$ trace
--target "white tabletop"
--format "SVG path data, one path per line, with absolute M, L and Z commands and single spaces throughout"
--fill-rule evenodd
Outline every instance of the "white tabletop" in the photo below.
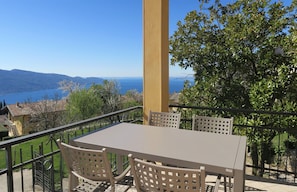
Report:
M 87 148 L 100 149 L 104 147 L 110 152 L 125 155 L 131 153 L 136 157 L 147 159 L 147 160 L 158 161 L 168 164 L 186 167 L 198 168 L 202 165 L 205 166 L 206 171 L 210 172 L 219 173 L 234 177 L 235 181 L 239 182 L 243 182 L 243 184 L 235 183 L 237 187 L 238 191 L 243 191 L 245 168 L 245 156 L 246 136 L 224 135 L 195 131 L 152 126 L 127 123 L 121 123 L 92 133 L 81 137 L 74 140 L 76 145 Z

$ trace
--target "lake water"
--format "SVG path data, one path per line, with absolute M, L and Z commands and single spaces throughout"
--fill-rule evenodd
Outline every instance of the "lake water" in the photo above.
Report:
M 29 92 L 12 93 L 10 94 L 0 95 L 0 101 L 5 101 L 6 104 L 14 104 L 18 102 L 23 102 L 27 101 L 34 102 L 47 98 L 51 99 L 58 98 L 62 98 L 68 95 L 66 94 L 68 93 L 63 93 L 62 90 L 58 89 L 46 89 L 48 90 L 44 90 Z M 120 91 L 121 94 L 125 94 L 128 90 L 135 90 L 141 93 L 143 90 L 143 79 L 141 78 L 112 78 L 106 80 L 114 80 L 118 82 L 119 83 Z M 174 93 L 175 92 L 179 92 L 183 89 L 184 81 L 188 80 L 192 83 L 194 82 L 193 78 L 187 78 L 171 77 L 169 81 L 169 90 L 170 94 Z

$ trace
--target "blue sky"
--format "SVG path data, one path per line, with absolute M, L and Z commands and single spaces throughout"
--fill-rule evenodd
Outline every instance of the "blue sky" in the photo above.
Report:
M 142 0 L 0 0 L 0 68 L 5 70 L 18 69 L 34 71 L 38 72 L 63 74 L 71 76 L 92 77 L 141 77 L 143 73 L 142 9 Z M 188 12 L 199 8 L 198 0 L 169 0 L 169 36 L 177 29 L 176 23 L 184 18 Z M 178 66 L 170 66 L 170 76 L 188 76 L 194 73 L 190 70 L 185 71 Z M 225 2 L 233 2 L 230 0 Z

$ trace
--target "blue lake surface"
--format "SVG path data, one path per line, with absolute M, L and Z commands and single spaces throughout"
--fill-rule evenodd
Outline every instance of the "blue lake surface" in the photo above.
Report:
M 46 90 L 34 91 L 30 92 L 10 93 L 11 94 L 0 95 L 0 101 L 5 101 L 6 104 L 14 104 L 18 102 L 27 102 L 25 101 L 35 102 L 39 100 L 46 99 L 62 98 L 68 95 L 61 90 L 59 89 L 48 89 Z M 125 94 L 128 90 L 135 90 L 141 93 L 143 90 L 143 79 L 139 77 L 132 78 L 130 77 L 128 78 L 106 78 L 104 79 L 110 80 L 114 80 L 118 82 L 121 94 Z M 188 80 L 193 84 L 194 83 L 194 79 L 192 78 L 176 77 L 170 77 L 169 84 L 169 90 L 170 94 L 174 93 L 175 92 L 180 92 L 183 88 L 184 83 L 187 79 Z

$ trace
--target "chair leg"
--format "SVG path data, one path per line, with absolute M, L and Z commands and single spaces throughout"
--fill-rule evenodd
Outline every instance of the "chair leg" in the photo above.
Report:
M 229 192 L 231 192 L 231 177 L 229 177 Z
M 68 188 L 69 191 L 73 191 L 73 189 L 77 186 L 79 182 L 77 177 L 70 171 L 69 176 L 69 181 L 68 186 L 69 190 Z
M 226 176 L 224 176 L 224 192 L 227 192 L 227 187 Z
M 227 180 L 225 175 L 224 178 L 224 192 L 227 192 Z M 231 192 L 231 177 L 228 177 L 228 181 L 229 179 L 228 184 L 229 192 Z
M 218 175 L 217 179 L 216 180 L 214 191 L 214 192 L 218 192 L 221 180 L 221 175 Z
M 217 192 L 219 188 L 221 181 L 221 179 L 222 175 L 218 175 L 217 180 L 216 178 L 215 190 L 213 191 Z M 224 192 L 227 192 L 227 178 L 225 177 L 228 177 L 224 175 L 223 178 L 224 176 Z M 229 191 L 229 192 L 233 191 L 231 189 L 231 177 L 229 177 L 228 185 Z

